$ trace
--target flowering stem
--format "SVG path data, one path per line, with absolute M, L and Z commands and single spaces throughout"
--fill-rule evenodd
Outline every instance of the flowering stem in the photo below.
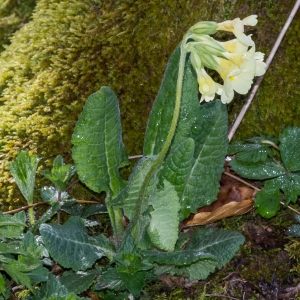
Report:
M 135 213 L 131 221 L 127 227 L 124 236 L 124 240 L 127 235 L 131 233 L 134 227 L 137 223 L 138 219 L 142 212 L 142 208 L 144 207 L 145 195 L 146 189 L 148 185 L 150 180 L 155 173 L 155 172 L 159 167 L 162 163 L 171 145 L 176 129 L 180 111 L 182 90 L 183 82 L 184 71 L 186 56 L 186 51 L 184 50 L 184 46 L 188 37 L 184 37 L 181 46 L 180 51 L 181 49 L 180 56 L 178 74 L 177 80 L 176 93 L 175 103 L 173 117 L 171 122 L 170 129 L 161 151 L 154 162 L 150 169 L 146 175 L 141 188 L 136 206 Z

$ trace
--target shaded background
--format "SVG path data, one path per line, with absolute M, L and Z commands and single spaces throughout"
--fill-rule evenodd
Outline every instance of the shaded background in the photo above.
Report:
M 43 158 L 40 166 L 48 169 L 57 155 L 61 153 L 67 162 L 71 162 L 71 146 L 70 139 L 76 121 L 88 96 L 105 85 L 110 86 L 119 97 L 124 135 L 124 141 L 130 155 L 141 154 L 144 134 L 149 112 L 159 87 L 168 58 L 188 28 L 199 21 L 210 20 L 218 22 L 237 17 L 243 18 L 252 14 L 257 14 L 259 22 L 255 28 L 247 27 L 247 34 L 251 33 L 256 44 L 256 50 L 266 53 L 267 57 L 295 2 L 290 0 L 282 2 L 267 0 L 174 0 L 170 1 L 124 0 L 120 1 L 112 0 L 36 0 L 6 0 L 0 7 L 0 115 L 0 190 L 2 210 L 20 206 L 23 200 L 15 186 L 8 170 L 8 165 L 20 150 L 27 149 Z M 286 126 L 299 125 L 299 61 L 299 11 L 289 29 L 260 87 L 259 91 L 236 134 L 234 139 L 242 139 L 263 134 L 277 134 Z M 229 105 L 230 121 L 233 122 L 247 96 L 236 96 L 234 101 Z M 78 196 L 93 197 L 82 190 L 78 191 Z M 48 183 L 39 179 L 38 186 Z

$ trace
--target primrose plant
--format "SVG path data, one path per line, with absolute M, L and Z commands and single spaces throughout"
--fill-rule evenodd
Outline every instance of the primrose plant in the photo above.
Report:
M 73 149 L 72 155 L 79 178 L 89 188 L 97 193 L 106 192 L 105 202 L 113 230 L 113 236 L 109 239 L 103 235 L 92 237 L 87 234 L 83 218 L 72 215 L 64 225 L 43 223 L 39 228 L 43 242 L 53 259 L 63 267 L 71 269 L 66 276 L 73 280 L 64 280 L 64 286 L 72 292 L 79 293 L 90 287 L 96 281 L 92 289 L 108 299 L 117 292 L 134 297 L 139 297 L 144 285 L 166 273 L 173 275 L 186 276 L 190 280 L 204 280 L 213 271 L 220 268 L 230 260 L 244 241 L 244 237 L 237 232 L 204 228 L 188 233 L 180 232 L 179 224 L 199 208 L 210 204 L 216 200 L 219 189 L 219 181 L 223 170 L 224 158 L 228 150 L 227 126 L 228 120 L 226 104 L 233 100 L 234 92 L 246 94 L 250 89 L 254 76 L 262 75 L 265 71 L 262 52 L 255 52 L 255 46 L 250 36 L 244 34 L 244 25 L 254 26 L 257 22 L 256 16 L 250 16 L 242 20 L 236 19 L 220 23 L 212 22 L 200 22 L 190 28 L 179 45 L 170 57 L 159 92 L 156 98 L 148 121 L 144 143 L 143 156 L 136 164 L 127 182 L 120 176 L 119 169 L 129 164 L 122 136 L 120 114 L 117 97 L 109 87 L 105 87 L 90 96 L 77 123 L 72 137 Z M 235 39 L 221 43 L 210 36 L 218 31 L 227 31 L 235 34 Z M 105 256 L 109 263 L 100 267 L 96 262 Z M 55 183 L 51 173 L 45 173 L 48 177 Z M 82 282 L 75 287 L 71 282 Z M 124 227 L 124 217 L 129 221 Z M 215 100 L 216 94 L 220 96 L 220 100 Z M 215 72 L 213 78 L 209 75 Z M 201 95 L 199 104 L 199 91 Z

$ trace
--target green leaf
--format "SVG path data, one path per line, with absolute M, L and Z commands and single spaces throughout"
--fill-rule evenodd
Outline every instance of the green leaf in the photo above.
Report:
M 4 297 L 5 293 L 6 287 L 4 276 L 3 278 L 2 274 L 0 274 L 0 292 Z
M 12 216 L 10 215 L 4 215 L 0 212 L 0 239 L 15 239 L 20 238 L 20 237 L 23 232 L 25 227 L 27 227 L 26 222 L 26 216 L 24 211 L 22 211 Z
M 126 287 L 127 290 L 135 297 L 139 297 L 142 290 L 146 283 L 157 278 L 151 272 L 147 271 L 140 271 L 132 274 L 125 272 L 119 272 L 119 275 L 121 279 Z
M 43 200 L 43 201 L 47 202 L 51 205 L 53 205 L 53 203 L 57 202 L 59 198 L 59 190 L 52 186 L 45 186 L 41 188 L 41 196 Z M 64 191 L 65 192 L 60 192 L 60 201 L 66 201 L 70 200 L 69 195 L 68 193 Z
M 145 135 L 144 148 L 143 152 L 145 156 L 150 155 L 154 155 L 158 154 L 161 150 L 165 140 L 169 132 L 171 121 L 173 117 L 175 103 L 176 93 L 176 89 L 178 73 L 178 69 L 180 54 L 180 45 L 175 50 L 171 56 L 167 65 L 165 73 L 162 82 L 161 86 L 157 95 L 150 114 Z
M 124 189 L 119 195 L 119 196 L 106 204 L 111 205 L 117 206 L 122 208 L 126 217 L 130 220 L 132 219 L 135 213 L 136 209 L 137 202 L 139 197 L 141 187 L 145 178 L 146 174 L 148 173 L 156 158 L 156 156 L 151 156 L 147 157 L 144 157 L 138 161 L 133 170 L 128 181 L 128 185 Z M 148 205 L 142 209 L 142 213 L 146 208 L 147 210 Z
M 168 156 L 172 156 L 174 152 L 178 151 L 179 145 L 189 138 L 193 138 L 195 147 L 193 155 L 193 163 L 188 173 L 184 170 L 184 166 L 178 165 L 178 158 L 173 170 L 164 175 L 170 182 L 174 184 L 179 195 L 181 206 L 180 220 L 185 218 L 192 212 L 196 212 L 197 208 L 210 204 L 215 200 L 219 191 L 219 181 L 223 170 L 224 158 L 227 153 L 228 142 L 227 135 L 227 108 L 219 100 L 199 106 L 197 78 L 189 59 L 187 60 L 184 73 L 181 105 L 179 118 L 176 130 L 169 153 L 165 160 L 168 161 Z M 169 131 L 174 111 L 175 93 L 176 89 L 180 51 L 178 46 L 173 53 L 169 61 L 162 84 L 153 106 L 148 123 L 146 133 L 144 147 L 144 155 L 155 155 L 160 152 Z M 185 181 L 180 190 L 175 182 L 170 178 L 176 178 L 178 174 L 181 185 Z M 188 152 L 188 157 L 185 161 L 190 164 L 189 159 L 191 159 L 190 152 Z M 167 162 L 168 167 L 171 162 Z M 167 170 L 167 166 L 163 170 Z
M 182 274 L 187 274 L 190 280 L 201 280 L 206 279 L 209 274 L 215 270 L 215 268 L 220 268 L 230 261 L 230 260 L 238 250 L 240 245 L 245 241 L 244 237 L 240 233 L 232 231 L 226 230 L 213 230 L 208 228 L 198 229 L 192 236 L 190 242 L 185 249 L 188 251 L 198 251 L 210 254 L 214 256 L 218 260 L 212 259 L 206 259 L 200 260 L 193 264 L 186 266 L 182 267 L 174 268 L 173 273 Z
M 36 283 L 45 282 L 49 279 L 50 271 L 47 269 L 41 266 L 39 266 L 39 267 L 29 272 L 26 272 L 26 274 L 29 278 L 32 283 Z
M 27 150 L 25 151 L 21 151 L 17 156 L 16 160 L 12 163 L 9 166 L 11 172 L 21 192 L 28 203 L 28 204 L 32 204 L 33 202 L 34 186 L 36 173 L 36 169 L 40 159 L 36 155 L 30 156 Z
M 289 173 L 287 174 L 282 176 L 276 177 L 278 178 L 273 179 L 273 182 L 277 184 L 275 185 L 279 187 L 283 191 L 285 198 L 285 203 L 287 206 L 290 202 L 294 203 L 297 201 L 298 197 L 300 194 L 300 175 L 293 173 Z
M 68 183 L 71 178 L 75 173 L 75 167 L 71 165 L 67 165 L 63 163 L 63 159 L 61 155 L 57 156 L 53 163 L 53 166 L 51 171 L 41 171 L 42 174 L 54 184 L 57 189 L 61 191 L 65 191 Z
M 265 182 L 264 189 L 258 192 L 257 192 L 255 200 L 254 207 L 256 207 L 256 212 L 262 216 L 266 218 L 270 218 L 276 215 L 280 209 L 280 202 L 281 198 L 280 189 L 280 185 L 279 181 L 271 180 Z
M 105 204 L 94 204 L 88 207 L 83 206 L 79 204 L 77 204 L 70 206 L 66 207 L 62 207 L 62 210 L 73 216 L 78 216 L 85 219 L 86 218 L 87 218 L 90 216 L 100 214 L 107 213 L 107 209 Z
M 55 202 L 52 207 L 49 208 L 34 224 L 31 229 L 33 233 L 34 232 L 41 226 L 39 225 L 41 225 L 51 219 L 61 208 L 63 204 L 63 202 Z
M 95 286 L 95 290 L 112 289 L 115 291 L 118 291 L 125 290 L 125 285 L 119 274 L 116 269 L 117 268 L 109 268 L 108 270 L 102 273 L 99 277 L 97 282 Z
M 19 270 L 18 266 L 20 266 L 18 264 L 14 263 L 14 260 L 9 260 L 9 263 L 7 264 L 1 264 L 1 268 L 18 284 L 26 286 L 33 294 L 34 292 L 34 290 L 31 284 L 31 282 L 29 278 L 25 273 L 24 275 L 24 270 Z
M 219 190 L 219 183 L 222 172 L 223 172 L 224 158 L 227 152 L 228 141 L 227 136 L 227 111 L 226 106 L 219 101 L 204 104 L 199 107 L 195 122 L 190 128 L 186 127 L 185 135 L 191 135 L 195 143 L 194 160 L 192 166 L 187 175 L 185 183 L 180 190 L 176 188 L 180 198 L 181 208 L 181 215 L 180 219 L 186 218 L 191 213 L 195 213 L 199 207 L 208 205 L 215 201 Z M 175 151 L 176 139 L 180 143 L 184 130 L 180 128 L 181 124 L 179 123 L 177 128 L 178 134 L 172 146 L 174 146 L 170 152 Z M 177 173 L 176 169 L 173 173 Z
M 290 171 L 299 171 L 300 169 L 300 128 L 296 127 L 290 127 L 283 130 L 279 137 L 280 142 L 279 149 L 280 147 L 281 157 L 285 167 Z
M 237 154 L 236 157 L 239 161 L 251 163 L 255 163 L 262 162 L 266 161 L 268 157 L 273 157 L 273 153 L 271 147 L 277 144 L 278 140 L 271 136 L 262 136 L 260 137 L 256 137 L 248 139 L 244 142 L 232 142 L 229 146 L 228 154 Z
M 150 213 L 151 217 L 150 223 L 148 229 L 148 233 L 153 244 L 157 247 L 163 250 L 168 251 L 173 251 L 177 240 L 178 234 L 178 230 L 179 220 L 178 213 L 180 208 L 179 199 L 176 191 L 173 185 L 166 180 L 165 179 L 163 183 L 164 187 L 160 190 L 159 190 L 154 194 L 150 195 L 148 202 L 149 205 L 152 205 L 153 209 Z
M 195 144 L 193 138 L 188 138 L 181 143 L 170 153 L 166 159 L 164 166 L 163 173 L 163 177 L 167 179 L 171 183 L 173 184 L 178 194 L 182 194 L 187 180 L 193 166 L 194 162 L 194 156 Z
M 87 235 L 84 225 L 84 221 L 78 217 L 70 217 L 64 225 L 52 224 L 42 224 L 40 228 L 40 232 L 44 243 L 54 260 L 66 268 L 72 268 L 74 271 L 85 270 L 93 266 L 96 260 L 106 255 L 111 260 L 114 254 L 111 243 L 107 240 L 103 241 L 102 243 L 98 240 Z
M 282 175 L 286 173 L 285 169 L 281 166 L 271 161 L 267 161 L 263 163 L 248 163 L 242 162 L 234 158 L 230 163 L 230 167 L 237 173 L 241 176 L 246 178 L 258 180 L 264 180 L 276 177 Z
M 78 175 L 81 181 L 87 185 L 91 189 L 96 192 L 106 191 L 116 196 L 125 185 L 124 181 L 120 176 L 118 169 L 128 164 L 128 160 L 125 148 L 122 141 L 122 137 L 120 115 L 117 97 L 108 87 L 102 87 L 101 90 L 91 95 L 88 99 L 76 125 L 72 138 L 73 148 L 73 157 Z
M 39 289 L 37 290 L 35 295 L 31 296 L 28 297 L 29 300 L 47 300 L 51 299 L 58 300 L 68 299 L 67 297 L 69 293 L 65 286 L 62 285 L 59 280 L 55 278 L 53 274 L 49 274 L 49 278 L 47 282 L 43 283 Z M 75 298 L 73 297 L 73 299 L 77 299 Z
M 84 272 L 82 271 L 78 272 L 68 271 L 64 272 L 60 279 L 61 282 L 68 290 L 73 292 L 77 294 L 81 293 L 85 291 L 92 285 L 97 273 L 98 272 L 94 269 L 90 270 L 88 270 Z
M 150 250 L 146 250 L 142 251 L 142 253 L 147 260 L 151 262 L 154 262 L 161 265 L 180 266 L 185 266 L 190 265 L 200 260 L 204 260 L 211 259 L 217 261 L 216 257 L 209 253 L 202 252 L 197 250 L 186 250 L 171 252 L 154 251 Z

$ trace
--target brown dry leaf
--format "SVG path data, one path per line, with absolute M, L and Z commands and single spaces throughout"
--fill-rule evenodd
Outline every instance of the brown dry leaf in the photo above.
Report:
M 253 207 L 254 200 L 250 199 L 246 199 L 239 202 L 233 201 L 225 204 L 219 207 L 215 210 L 211 212 L 200 212 L 196 214 L 183 225 L 187 226 L 191 226 L 202 225 L 208 224 L 227 217 L 239 215 L 244 214 L 250 211 Z

